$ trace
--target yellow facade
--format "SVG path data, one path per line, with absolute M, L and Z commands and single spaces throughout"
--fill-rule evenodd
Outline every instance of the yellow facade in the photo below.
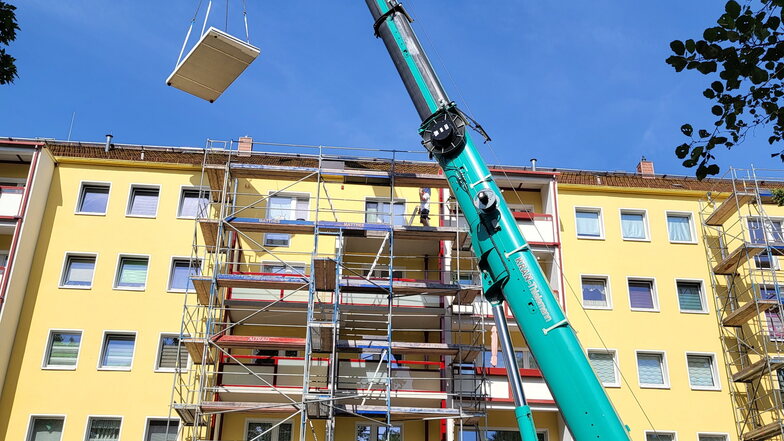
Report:
M 144 440 L 149 419 L 179 418 L 170 408 L 175 373 L 156 371 L 161 334 L 180 334 L 184 309 L 202 314 L 184 326 L 185 336 L 205 338 L 203 316 L 224 323 L 223 310 L 203 311 L 192 293 L 169 292 L 172 258 L 199 257 L 205 278 L 231 267 L 236 274 L 263 274 L 274 264 L 302 265 L 310 275 L 312 258 L 335 256 L 339 249 L 348 272 L 360 279 L 369 268 L 386 268 L 389 246 L 378 252 L 383 236 L 341 239 L 333 235 L 292 234 L 287 246 L 265 247 L 265 232 L 237 232 L 235 246 L 243 253 L 213 253 L 194 219 L 178 218 L 182 188 L 210 187 L 202 172 L 200 152 L 182 163 L 145 161 L 130 148 L 128 156 L 112 159 L 55 151 L 52 175 L 8 369 L 0 400 L 0 440 L 28 440 L 33 416 L 64 418 L 62 441 L 84 441 L 91 416 L 121 417 L 120 440 Z M 504 194 L 514 211 L 534 213 L 542 263 L 585 349 L 614 351 L 621 378 L 618 385 L 605 388 L 635 441 L 645 441 L 648 430 L 674 434 L 673 441 L 700 441 L 698 434 L 726 434 L 726 441 L 738 441 L 705 250 L 702 239 L 699 202 L 706 192 L 676 189 L 664 191 L 625 186 L 557 184 L 557 178 L 525 175 L 519 180 L 540 179 L 520 191 L 509 185 Z M 269 195 L 307 198 L 303 219 L 362 224 L 368 221 L 368 200 L 404 202 L 406 225 L 418 225 L 419 186 L 391 186 L 327 179 L 316 181 L 275 178 L 240 178 L 236 182 L 232 216 L 264 220 L 271 211 Z M 474 305 L 427 304 L 426 296 L 401 296 L 394 305 L 395 311 L 435 305 L 452 319 L 468 310 L 475 328 L 462 334 L 436 319 L 413 319 L 394 331 L 394 340 L 407 343 L 481 344 L 490 350 L 492 320 L 479 299 Z M 456 263 L 446 269 L 451 240 L 412 239 L 394 243 L 399 249 L 394 261 L 395 278 L 435 282 L 456 280 Z M 451 359 L 436 352 L 404 354 L 403 361 L 426 364 L 420 373 L 410 366 L 411 376 L 424 376 L 398 391 L 397 400 L 409 407 L 440 408 L 440 402 L 454 399 L 452 369 L 432 366 Z M 484 370 L 485 416 L 465 421 L 465 441 L 478 439 L 468 432 L 477 429 L 516 431 L 504 372 L 477 362 L 478 371 Z M 547 441 L 570 441 L 570 437 L 541 377 L 528 368 L 524 384 L 534 392 L 534 420 Z M 204 439 L 244 440 L 248 422 L 277 422 L 290 415 L 277 412 L 231 412 L 210 421 Z M 460 440 L 460 418 L 431 418 L 400 422 L 404 441 Z M 82 333 L 77 365 L 71 369 L 43 368 L 51 330 L 77 330 Z M 133 365 L 127 370 L 102 370 L 100 363 L 106 332 L 134 333 Z M 239 324 L 220 335 L 305 338 L 304 315 L 291 315 L 292 322 Z M 60 288 L 67 253 L 95 253 L 94 279 L 89 289 Z M 144 290 L 124 290 L 114 288 L 121 254 L 150 258 Z M 111 183 L 105 215 L 76 214 L 82 183 Z M 131 217 L 126 214 L 133 185 L 154 186 L 160 190 L 155 217 Z M 640 386 L 637 352 L 663 354 L 666 383 L 663 387 Z M 717 387 L 700 389 L 690 385 L 687 354 L 713 357 Z M 611 307 L 583 309 L 582 278 L 606 279 Z M 631 310 L 628 279 L 652 281 L 656 300 L 651 311 Z M 598 238 L 579 238 L 576 232 L 575 208 L 601 210 L 602 235 Z M 682 312 L 678 303 L 677 281 L 700 282 L 704 312 Z M 669 240 L 667 213 L 690 214 L 693 242 L 676 244 Z M 645 214 L 646 240 L 622 239 L 621 210 Z M 290 294 L 289 301 L 307 301 L 307 291 L 237 288 L 232 295 L 243 300 Z M 334 440 L 354 439 L 367 418 L 336 417 Z M 208 387 L 223 386 L 221 372 L 190 364 L 190 382 L 204 380 Z M 448 194 L 433 188 L 430 221 L 453 215 L 444 208 Z M 387 305 L 383 296 L 353 294 L 350 301 L 376 307 L 383 314 Z M 326 439 L 327 421 L 312 418 L 306 439 Z M 355 355 L 341 354 L 335 362 L 371 367 L 372 361 L 354 361 Z M 25 169 L 0 167 L 0 177 L 27 177 Z M 231 355 L 253 359 L 253 348 L 231 348 Z M 291 440 L 300 439 L 299 416 L 291 418 Z M 366 338 L 386 335 L 384 326 L 363 331 Z M 306 356 L 300 347 L 280 359 L 300 360 Z M 474 269 L 465 251 L 460 251 L 461 268 Z M 216 216 L 227 206 L 213 201 L 209 215 Z M 515 334 L 515 348 L 525 350 L 524 339 Z M 301 390 L 291 389 L 293 396 L 301 397 Z M 279 385 L 292 380 L 281 376 Z M 553 233 L 540 231 L 550 225 Z

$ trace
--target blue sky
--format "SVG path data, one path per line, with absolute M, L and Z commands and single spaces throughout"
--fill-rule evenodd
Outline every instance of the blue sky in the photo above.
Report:
M 100 141 L 110 131 L 118 143 L 204 147 L 206 138 L 226 140 L 248 135 L 259 141 L 378 148 L 420 149 L 417 116 L 380 40 L 373 38 L 370 14 L 362 0 L 332 2 L 267 0 L 247 0 L 251 40 L 263 53 L 214 105 L 163 84 L 174 65 L 198 0 L 23 0 L 15 0 L 21 31 L 9 51 L 16 57 L 20 76 L 14 85 L 0 87 L 0 136 L 66 138 L 74 111 L 73 140 Z M 722 3 L 704 0 L 645 2 L 597 0 L 589 2 L 410 0 L 405 3 L 415 20 L 414 26 L 451 98 L 480 122 L 494 139 L 492 147 L 482 146 L 487 162 L 523 165 L 536 156 L 541 166 L 603 170 L 632 170 L 642 155 L 654 161 L 658 173 L 691 174 L 673 154 L 675 146 L 685 140 L 678 130 L 682 122 L 709 125 L 709 103 L 700 93 L 711 81 L 697 73 L 677 74 L 663 61 L 669 54 L 668 41 L 699 36 L 721 13 Z M 720 166 L 782 167 L 780 161 L 771 159 L 765 131 L 735 150 L 721 152 Z M 240 0 L 229 0 L 229 32 L 244 35 Z M 223 28 L 226 17 L 224 1 L 215 1 L 210 24 Z M 204 4 L 196 28 L 202 23 Z

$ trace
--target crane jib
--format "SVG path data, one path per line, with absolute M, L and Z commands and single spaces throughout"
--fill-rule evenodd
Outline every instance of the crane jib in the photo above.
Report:
M 629 428 L 623 425 L 586 357 L 585 353 L 554 295 L 532 251 L 525 240 L 499 189 L 466 128 L 466 118 L 449 99 L 411 27 L 410 18 L 396 0 L 365 0 L 375 21 L 374 30 L 384 43 L 423 123 L 420 129 L 424 145 L 439 164 L 469 227 L 474 254 L 478 255 L 485 295 L 497 311 L 502 302 L 506 301 L 522 332 L 571 434 L 578 441 L 629 441 Z M 520 385 L 521 400 L 515 395 L 515 412 L 524 441 L 536 441 L 530 409 L 524 402 L 519 371 L 509 368 L 510 382 Z M 514 358 L 505 352 L 505 356 L 514 367 Z M 498 326 L 506 326 L 504 316 Z

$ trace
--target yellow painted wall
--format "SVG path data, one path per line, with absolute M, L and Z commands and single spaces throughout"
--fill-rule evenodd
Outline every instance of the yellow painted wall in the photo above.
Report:
M 566 287 L 566 307 L 569 319 L 576 330 L 583 346 L 587 348 L 603 348 L 602 339 L 608 348 L 617 350 L 620 369 L 625 379 L 619 388 L 605 388 L 621 417 L 631 427 L 633 439 L 644 440 L 644 430 L 652 430 L 647 417 L 658 431 L 677 431 L 678 440 L 694 440 L 699 432 L 714 432 L 729 433 L 732 439 L 736 439 L 735 428 L 710 284 L 710 276 L 702 243 L 674 244 L 669 242 L 665 211 L 670 210 L 692 212 L 696 233 L 700 236 L 699 209 L 696 197 L 679 197 L 675 191 L 658 194 L 626 193 L 576 190 L 562 184 L 559 188 L 559 206 Z M 639 388 L 635 350 L 665 350 L 670 386 L 666 389 Z M 716 357 L 721 388 L 717 391 L 692 390 L 689 384 L 686 360 L 686 351 L 714 353 Z M 613 308 L 609 310 L 582 310 L 580 274 L 608 275 Z M 629 276 L 655 278 L 659 312 L 630 311 L 627 281 Z M 702 280 L 707 299 L 708 312 L 704 314 L 680 313 L 675 278 Z M 604 240 L 577 239 L 575 227 L 575 206 L 601 207 L 605 234 Z M 650 241 L 624 241 L 621 236 L 620 208 L 647 210 Z M 645 413 L 638 406 L 632 393 L 640 401 Z M 599 336 L 593 331 L 590 321 L 597 328 Z
M 8 375 L 0 404 L 0 439 L 23 440 L 31 414 L 66 414 L 63 441 L 83 441 L 88 415 L 119 415 L 123 417 L 121 438 L 142 440 L 146 417 L 167 417 L 173 374 L 153 372 L 160 332 L 179 333 L 184 294 L 166 292 L 171 256 L 189 256 L 195 222 L 176 218 L 181 185 L 198 185 L 199 171 L 154 170 L 138 168 L 114 168 L 60 164 L 55 170 L 26 296 Z M 41 365 L 50 329 L 79 329 L 83 332 L 77 368 L 72 371 L 43 370 Z M 132 369 L 128 372 L 97 370 L 104 330 L 136 331 L 137 335 Z M 93 288 L 88 290 L 58 288 L 66 251 L 98 253 Z M 146 289 L 142 291 L 122 291 L 112 289 L 119 252 L 151 255 Z M 112 182 L 107 214 L 103 216 L 74 215 L 81 179 Z M 131 218 L 124 216 L 131 183 L 161 184 L 158 214 L 155 219 Z

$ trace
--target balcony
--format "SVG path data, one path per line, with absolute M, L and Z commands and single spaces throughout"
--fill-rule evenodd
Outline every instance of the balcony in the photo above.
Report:
M 513 214 L 517 222 L 518 226 L 526 241 L 534 243 L 539 243 L 552 244 L 557 242 L 556 226 L 552 215 L 547 214 L 524 212 L 514 212 Z
M 14 217 L 19 215 L 19 211 L 21 204 L 24 191 L 24 187 L 18 186 L 0 186 L 0 217 Z

